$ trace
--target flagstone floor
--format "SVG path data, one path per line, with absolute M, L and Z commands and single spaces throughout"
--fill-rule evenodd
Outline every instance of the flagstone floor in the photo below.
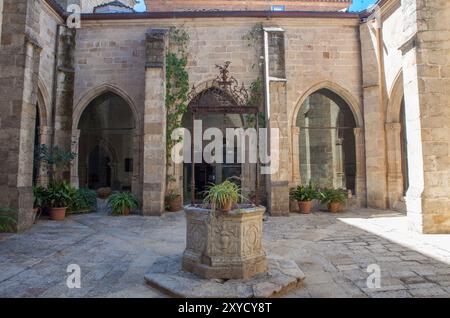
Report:
M 284 218 L 269 218 L 264 224 L 264 242 L 267 252 L 294 260 L 306 274 L 304 287 L 292 292 L 285 297 L 450 297 L 450 235 L 421 235 L 407 231 L 407 221 L 404 215 L 394 212 L 365 209 L 358 209 L 335 215 L 324 212 L 315 212 L 309 215 L 292 214 Z M 0 234 L 0 297 L 165 297 L 160 293 L 144 285 L 144 276 L 152 263 L 162 257 L 183 253 L 185 238 L 185 220 L 182 212 L 165 214 L 162 218 L 137 216 L 115 217 L 95 214 L 72 216 L 63 222 L 41 221 L 30 230 L 20 234 Z M 81 289 L 68 289 L 66 282 L 68 277 L 67 266 L 75 263 L 81 267 Z M 380 269 L 380 288 L 368 288 L 368 266 Z

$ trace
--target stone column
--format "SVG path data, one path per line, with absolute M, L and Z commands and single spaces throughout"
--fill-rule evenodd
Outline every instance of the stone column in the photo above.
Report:
M 133 157 L 133 164 L 132 187 L 132 191 L 135 196 L 142 202 L 142 181 L 141 176 L 142 172 L 141 167 L 141 154 L 142 136 L 139 131 L 135 131 L 133 137 L 133 151 L 132 149 Z
M 279 140 L 276 141 L 271 130 L 270 145 L 271 156 L 272 158 L 271 167 L 278 166 L 268 176 L 269 181 L 268 183 L 269 205 L 271 216 L 285 216 L 289 215 L 289 152 L 288 129 L 286 89 L 286 82 L 274 81 L 269 84 L 270 94 L 270 119 L 268 122 L 268 128 L 278 130 Z M 276 154 L 278 157 L 278 161 L 275 165 L 273 161 Z
M 80 135 L 81 131 L 78 129 L 74 129 L 73 131 L 72 129 L 71 147 L 71 151 L 76 154 L 77 154 L 75 158 L 72 162 L 70 168 L 71 169 L 70 174 L 70 179 L 71 183 L 74 187 L 79 188 L 80 184 L 79 183 L 79 143 Z
M 165 209 L 166 169 L 166 114 L 165 97 L 166 93 L 165 72 L 165 55 L 167 50 L 168 40 L 168 29 L 151 29 L 146 36 L 146 47 L 147 55 L 146 72 L 145 95 L 145 103 L 143 147 L 143 211 L 144 215 L 162 215 Z
M 293 185 L 298 185 L 301 183 L 300 168 L 300 152 L 299 145 L 300 128 L 295 126 L 293 126 L 292 128 L 291 126 L 292 146 L 292 176 L 291 181 Z
M 356 195 L 358 202 L 360 206 L 364 206 L 367 204 L 366 199 L 366 190 L 367 192 L 365 180 L 366 173 L 365 162 L 364 141 L 363 128 L 354 128 L 355 141 L 356 163 Z
M 450 2 L 438 0 L 402 0 L 402 7 L 404 19 L 404 34 L 405 42 L 401 48 L 403 55 L 403 64 L 405 95 L 406 134 L 408 143 L 408 164 L 410 185 L 406 198 L 408 216 L 411 229 L 430 234 L 435 233 L 446 234 L 450 233 L 450 107 L 450 39 L 444 35 L 448 34 L 448 22 L 450 18 Z
M 387 173 L 388 183 L 388 192 L 389 208 L 394 208 L 401 199 L 403 195 L 402 163 L 401 144 L 400 134 L 401 130 L 401 123 L 386 123 L 385 128 L 387 143 L 389 146 L 387 151 L 388 159 L 388 169 Z
M 74 55 L 76 31 L 65 27 L 61 27 L 59 35 L 58 46 L 57 66 L 55 101 L 54 128 L 54 133 L 53 146 L 57 146 L 65 151 L 71 151 L 72 147 L 71 143 L 72 139 L 72 120 L 73 108 L 74 78 L 75 74 L 74 67 Z M 67 167 L 68 170 L 62 171 L 62 175 L 56 177 L 71 181 L 70 171 L 70 167 Z
M 36 2 L 27 1 L 3 0 L 3 4 L 0 52 L 0 191 L 0 206 L 9 208 L 17 221 L 16 229 L 20 231 L 31 227 L 33 220 L 32 204 L 33 206 L 32 184 L 34 149 L 34 138 L 37 96 L 37 83 L 41 49 L 35 36 L 39 31 Z

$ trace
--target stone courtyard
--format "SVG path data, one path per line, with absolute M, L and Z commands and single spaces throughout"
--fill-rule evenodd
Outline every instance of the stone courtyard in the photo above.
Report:
M 335 215 L 323 212 L 315 212 L 309 215 L 292 214 L 285 218 L 269 217 L 264 223 L 264 244 L 268 255 L 285 257 L 294 260 L 306 275 L 303 287 L 284 296 L 286 297 L 450 297 L 450 237 L 443 235 L 424 235 L 407 231 L 407 217 L 396 212 L 367 209 L 358 209 Z M 166 213 L 163 217 L 112 217 L 97 213 L 70 217 L 61 223 L 42 220 L 29 231 L 21 234 L 0 234 L 0 297 L 165 297 L 162 293 L 145 285 L 144 277 L 152 264 L 164 257 L 182 255 L 185 244 L 185 213 Z M 65 282 L 69 275 L 66 271 L 69 264 L 78 264 L 81 268 L 81 289 L 68 289 Z M 380 265 L 381 272 L 381 289 L 369 289 L 366 283 L 368 275 L 367 267 L 372 264 Z

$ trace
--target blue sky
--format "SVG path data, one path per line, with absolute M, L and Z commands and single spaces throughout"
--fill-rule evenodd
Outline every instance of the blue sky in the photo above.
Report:
M 350 11 L 361 11 L 365 9 L 372 4 L 376 2 L 376 0 L 353 0 L 353 4 L 350 8 Z
M 350 8 L 350 11 L 361 11 L 365 9 L 370 5 L 376 2 L 376 0 L 353 0 L 353 4 Z M 136 11 L 145 11 L 145 7 L 144 0 L 138 0 L 141 2 L 135 7 Z

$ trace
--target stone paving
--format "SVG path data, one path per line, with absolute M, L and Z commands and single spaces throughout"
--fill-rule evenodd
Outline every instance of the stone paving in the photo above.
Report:
M 264 224 L 264 243 L 268 253 L 294 260 L 306 274 L 304 287 L 288 294 L 286 297 L 450 297 L 450 235 L 428 236 L 408 233 L 405 229 L 406 217 L 393 212 L 362 209 L 335 215 L 323 212 L 316 212 L 309 215 L 292 214 L 287 218 L 270 218 Z M 161 293 L 148 287 L 143 280 L 151 265 L 163 257 L 180 255 L 184 251 L 185 233 L 184 213 L 167 213 L 162 217 L 144 217 L 140 216 L 114 217 L 97 214 L 73 216 L 60 223 L 45 220 L 41 221 L 29 231 L 21 234 L 0 234 L 0 297 L 164 297 Z M 66 285 L 68 264 L 79 264 L 82 272 L 81 289 L 68 289 Z M 371 289 L 367 287 L 367 265 L 378 264 L 381 270 L 381 289 Z

